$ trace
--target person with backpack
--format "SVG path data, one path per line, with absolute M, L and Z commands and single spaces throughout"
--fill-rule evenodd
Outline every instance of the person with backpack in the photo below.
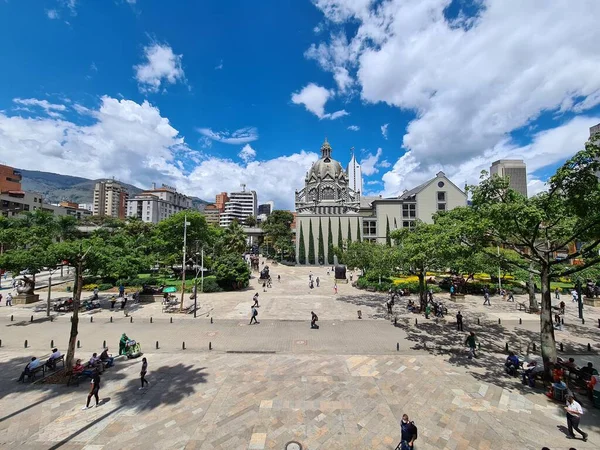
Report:
M 316 322 L 318 321 L 318 317 L 312 310 L 311 312 L 311 329 L 318 329 L 319 327 Z
M 253 322 L 253 320 L 255 324 L 257 324 L 259 323 L 256 318 L 258 314 L 258 313 L 257 309 L 253 306 L 251 307 L 252 313 L 250 321 L 250 324 L 254 323 Z
M 412 450 L 414 447 L 414 442 L 418 436 L 418 430 L 414 422 L 409 420 L 408 414 L 403 414 L 401 422 L 401 440 L 395 450 Z

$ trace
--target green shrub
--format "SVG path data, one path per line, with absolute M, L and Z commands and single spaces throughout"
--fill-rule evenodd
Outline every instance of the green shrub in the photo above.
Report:
M 107 283 L 103 283 L 99 285 L 98 288 L 101 291 L 103 291 L 111 289 L 113 287 L 112 284 Z
M 205 293 L 222 292 L 223 290 L 218 284 L 215 276 L 204 277 L 203 292 Z M 199 282 L 198 291 L 200 290 L 200 284 Z

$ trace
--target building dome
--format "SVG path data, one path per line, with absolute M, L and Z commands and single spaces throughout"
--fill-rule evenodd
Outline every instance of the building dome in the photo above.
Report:
M 331 158 L 331 147 L 326 139 L 321 148 L 321 158 L 314 163 L 307 175 L 307 179 L 310 179 L 314 177 L 318 179 L 324 179 L 328 174 L 332 179 L 341 178 L 345 178 L 345 173 L 340 163 L 337 161 Z

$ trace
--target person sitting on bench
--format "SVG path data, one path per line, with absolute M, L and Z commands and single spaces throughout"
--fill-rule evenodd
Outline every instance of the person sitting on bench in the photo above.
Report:
M 517 371 L 519 367 L 519 360 L 517 356 L 512 352 L 509 352 L 509 355 L 506 360 L 505 365 L 505 369 L 508 374 L 512 376 L 515 376 Z
M 106 347 L 103 351 L 100 356 L 100 360 L 104 363 L 106 363 L 106 367 L 108 368 L 113 366 L 114 364 L 114 357 L 108 354 L 108 347 Z
M 523 384 L 529 384 L 530 387 L 535 387 L 535 379 L 536 375 L 544 371 L 544 365 L 542 361 L 540 361 L 538 357 L 534 357 L 528 362 L 526 367 L 524 367 L 525 370 L 523 374 L 522 380 Z
M 97 353 L 93 353 L 93 354 L 88 363 L 88 366 L 97 370 L 101 373 L 103 372 L 104 368 L 101 360 L 98 356 Z
M 18 380 L 19 382 L 23 382 L 25 376 L 31 377 L 31 376 L 36 368 L 40 367 L 41 363 L 41 361 L 35 357 L 32 357 L 31 360 L 26 366 L 24 370 Z
M 81 359 L 77 359 L 75 364 L 72 369 L 72 372 L 74 376 L 85 375 L 91 378 L 93 375 L 93 370 L 87 369 L 81 364 Z
M 52 353 L 46 363 L 46 364 L 49 368 L 54 369 L 56 368 L 56 360 L 62 356 L 61 352 L 56 348 L 52 348 Z

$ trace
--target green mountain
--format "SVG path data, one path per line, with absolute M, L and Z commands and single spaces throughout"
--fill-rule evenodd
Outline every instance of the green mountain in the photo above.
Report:
M 85 178 L 40 171 L 33 171 L 22 169 L 18 169 L 22 175 L 22 188 L 26 191 L 41 193 L 45 202 L 52 203 L 56 203 L 64 200 L 79 203 L 92 203 L 94 186 L 99 180 L 92 180 Z M 144 190 L 130 184 L 118 182 L 128 190 L 130 197 L 138 194 Z M 191 196 L 194 208 L 201 210 L 210 202 Z

